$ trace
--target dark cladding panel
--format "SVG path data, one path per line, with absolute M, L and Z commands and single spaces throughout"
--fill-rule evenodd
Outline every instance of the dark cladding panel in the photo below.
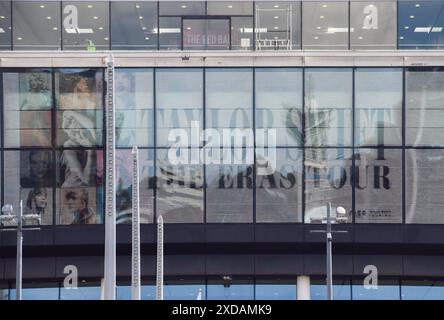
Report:
M 403 271 L 403 260 L 401 255 L 353 255 L 353 274 L 363 279 L 369 274 L 368 272 L 364 273 L 364 267 L 372 265 L 376 267 L 378 276 L 398 276 L 402 275 Z
M 303 274 L 310 275 L 326 275 L 326 262 L 325 255 L 304 255 L 304 270 Z M 342 255 L 334 255 L 333 264 L 333 275 L 351 275 L 353 268 L 353 263 L 352 256 Z
M 444 256 L 404 256 L 404 276 L 424 276 L 431 277 L 438 276 L 443 277 L 444 261 Z
M 206 242 L 220 242 L 222 243 L 227 242 L 231 243 L 240 242 L 250 242 L 254 241 L 254 226 L 251 224 L 206 224 Z
M 205 256 L 201 255 L 166 255 L 165 258 L 165 272 L 164 270 L 166 276 L 175 276 L 204 275 L 205 273 Z
M 303 255 L 255 255 L 255 275 L 278 275 L 303 274 Z
M 79 281 L 83 278 L 98 277 L 103 277 L 104 267 L 104 261 L 103 257 L 99 256 L 74 256 L 70 257 L 56 257 L 56 277 L 63 278 L 68 274 L 63 273 L 66 266 L 71 265 L 77 267 Z
M 246 255 L 240 254 L 238 255 L 207 255 L 207 264 L 206 269 L 207 275 L 250 275 L 254 274 L 254 255 Z
M 55 270 L 56 260 L 54 257 L 47 257 L 43 258 L 23 258 L 23 279 L 31 279 L 54 278 L 56 274 Z M 16 273 L 16 258 L 10 259 L 5 259 L 5 279 L 15 279 Z
M 64 227 L 57 227 L 54 232 L 55 243 L 58 245 L 69 245 L 92 244 L 104 244 L 104 225 L 80 225 L 78 226 L 72 225 Z
M 398 225 L 374 225 L 370 226 L 366 225 L 355 225 L 355 242 L 358 243 L 404 243 L 404 235 L 403 228 Z
M 263 242 L 300 242 L 303 240 L 304 228 L 303 224 L 255 224 L 255 241 L 260 243 Z
M 47 228 L 44 227 L 39 230 L 24 230 L 23 243 L 24 246 L 32 246 L 53 245 L 54 243 L 53 235 L 55 233 L 51 227 Z M 16 232 L 13 231 L 9 232 L 2 232 L 0 236 L 1 236 L 3 246 L 16 246 L 17 240 Z

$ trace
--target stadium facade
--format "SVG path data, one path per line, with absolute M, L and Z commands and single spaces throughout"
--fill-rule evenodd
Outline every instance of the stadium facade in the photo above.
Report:
M 62 1 L 0 1 L 0 36 L 1 202 L 17 208 L 22 199 L 25 212 L 41 215 L 41 229 L 24 231 L 24 299 L 100 299 L 104 260 L 105 100 L 105 60 L 111 51 L 116 68 L 115 87 L 116 124 L 117 298 L 130 298 L 132 161 L 131 148 L 137 144 L 140 154 L 140 189 L 143 299 L 155 299 L 156 218 L 162 214 L 165 221 L 165 299 L 196 299 L 201 292 L 203 299 L 325 299 L 325 234 L 310 232 L 323 229 L 326 204 L 345 207 L 346 215 L 337 218 L 334 229 L 347 232 L 334 234 L 333 261 L 335 299 L 444 299 L 444 29 L 444 1 Z M 187 156 L 204 154 L 195 161 L 172 163 L 170 133 L 179 128 L 191 137 L 197 122 L 197 130 L 250 129 L 256 133 L 255 139 L 235 139 L 210 143 L 203 138 L 180 149 Z M 0 232 L 0 299 L 15 299 L 15 232 Z M 63 288 L 65 266 L 74 265 L 78 269 L 79 290 Z M 275 133 L 274 157 L 264 151 L 264 139 L 258 139 L 258 131 Z M 378 289 L 368 289 L 363 285 L 369 265 L 378 269 Z M 243 157 L 253 151 L 253 163 L 222 161 L 228 151 Z M 273 168 L 267 175 L 258 171 L 266 162 Z M 204 161 L 208 155 L 221 161 Z

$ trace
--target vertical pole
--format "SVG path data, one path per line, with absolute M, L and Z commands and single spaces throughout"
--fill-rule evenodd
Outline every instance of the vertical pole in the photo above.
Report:
M 23 204 L 21 199 L 20 202 L 20 208 L 17 217 L 17 246 L 16 269 L 16 300 L 21 300 L 22 298 L 22 247 L 23 243 L 22 226 Z
M 106 68 L 105 72 L 106 78 L 106 140 L 106 169 L 105 202 L 106 206 L 105 229 L 105 246 L 104 281 L 104 300 L 115 300 L 116 280 L 116 225 L 115 202 L 115 185 L 114 181 L 115 173 L 115 120 L 114 97 L 114 64 L 112 54 L 109 54 L 106 64 Z
M 326 256 L 327 262 L 326 260 L 327 282 L 327 299 L 329 300 L 333 300 L 333 296 L 332 275 L 332 241 L 331 218 L 331 203 L 329 202 L 327 206 L 327 214 L 326 247 Z
M 132 199 L 132 280 L 131 278 L 132 286 L 132 300 L 141 300 L 141 290 L 140 267 L 140 230 L 139 189 L 139 173 L 138 150 L 137 146 L 134 146 L 132 151 L 133 157 L 133 171 L 132 192 L 133 190 Z
M 157 234 L 157 262 L 156 285 L 156 299 L 159 300 L 163 300 L 163 274 L 164 268 L 163 263 L 164 263 L 163 240 L 163 218 L 160 214 L 157 220 L 158 227 Z
M 309 300 L 311 299 L 310 292 L 310 276 L 300 275 L 301 276 L 297 276 L 297 300 Z

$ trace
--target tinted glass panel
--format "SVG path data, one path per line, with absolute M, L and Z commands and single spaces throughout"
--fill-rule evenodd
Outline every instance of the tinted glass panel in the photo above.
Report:
M 195 147 L 199 145 L 194 138 L 191 143 L 192 135 L 191 128 L 193 123 L 197 125 L 201 128 L 203 127 L 202 119 L 203 115 L 203 69 L 158 69 L 156 72 L 156 95 L 157 113 L 156 117 L 157 125 L 157 146 L 165 146 L 170 145 L 174 142 L 185 142 L 184 146 L 191 145 Z M 174 129 L 177 133 L 178 128 L 184 130 L 189 139 L 190 144 L 188 144 L 176 135 Z
M 340 206 L 344 207 L 347 212 L 345 216 L 338 217 L 338 222 L 352 222 L 350 213 L 352 210 L 352 194 L 350 172 L 352 167 L 351 150 L 345 149 L 305 149 L 305 223 L 324 223 L 326 218 L 326 207 L 329 201 L 333 207 L 332 218 L 336 213 L 335 207 Z
M 406 152 L 406 223 L 444 223 L 443 211 L 444 207 L 443 189 L 444 183 L 444 150 L 420 149 L 411 149 Z
M 402 284 L 401 288 L 402 294 L 401 296 L 403 300 L 443 300 L 444 294 L 444 283 L 441 281 L 411 281 L 405 280 L 407 281 L 402 281 Z
M 231 17 L 231 50 L 249 50 L 253 48 L 253 18 L 247 17 Z
M 105 50 L 109 49 L 109 2 L 90 1 L 79 2 L 75 1 L 67 1 L 63 3 L 63 26 L 64 30 L 63 39 L 63 50 L 83 50 L 88 51 Z
M 432 0 L 433 1 L 398 1 L 398 49 L 442 49 L 444 45 L 444 35 L 443 31 L 444 25 L 444 14 L 443 10 L 444 6 L 444 2 Z
M 61 45 L 60 16 L 60 2 L 42 2 L 20 1 L 13 1 L 13 32 L 14 50 L 59 50 Z
M 296 300 L 296 284 L 275 284 L 269 283 L 271 284 L 255 284 L 255 299 L 258 300 Z
M 276 129 L 277 146 L 302 146 L 302 136 L 302 73 L 301 69 L 273 68 L 268 68 L 264 69 L 255 69 L 255 79 L 256 127 L 256 133 L 258 134 L 259 129 Z M 257 145 L 260 145 L 260 141 L 256 141 Z
M 175 16 L 194 15 L 205 15 L 205 2 L 191 1 L 159 1 L 159 7 L 160 15 L 171 15 Z
M 252 131 L 253 85 L 253 76 L 252 69 L 206 69 L 206 124 L 207 128 L 213 128 L 218 130 L 221 136 L 223 128 L 238 128 L 243 129 L 250 128 Z M 249 144 L 249 140 L 243 139 L 241 141 L 237 139 L 232 139 L 231 143 L 237 147 L 244 146 L 253 146 Z M 216 140 L 213 146 L 219 145 Z
M 241 15 L 253 15 L 253 3 L 250 1 L 246 2 L 240 1 L 225 1 L 227 2 L 219 1 L 207 1 L 207 15 L 224 15 L 228 16 Z
M 398 281 L 383 281 L 379 280 L 377 288 L 367 288 L 360 282 L 353 282 L 352 291 L 352 299 L 355 300 L 400 300 L 400 286 Z
M 393 149 L 380 149 L 361 149 L 355 150 L 355 192 L 356 210 L 355 221 L 365 223 L 402 223 L 402 170 L 402 151 Z
M 305 98 L 306 144 L 309 146 L 350 146 L 352 142 L 351 136 L 352 102 L 352 71 L 349 69 L 306 69 L 305 74 Z
M 39 149 L 30 151 L 9 151 L 5 152 L 4 157 L 5 166 L 4 171 L 5 178 L 9 182 L 5 186 L 4 192 L 5 202 L 12 205 L 15 210 L 19 208 L 20 200 L 23 200 L 23 214 L 36 214 L 40 216 L 40 224 L 47 225 L 53 224 L 53 212 L 52 207 L 54 176 L 54 168 L 53 153 L 49 150 Z M 39 224 L 38 220 L 26 221 L 26 224 L 33 225 Z
M 11 48 L 11 2 L 9 1 L 0 1 L 0 50 L 10 50 Z
M 396 1 L 385 2 L 377 1 L 359 1 L 359 2 L 350 2 L 350 17 L 351 21 L 350 44 L 351 49 L 396 49 Z
M 268 161 L 273 163 L 271 172 L 263 172 L 258 170 L 256 176 L 256 218 L 257 222 L 302 222 L 302 150 L 298 149 L 276 149 L 276 158 L 274 162 L 269 156 Z M 256 154 L 257 163 L 262 161 L 262 155 L 259 153 Z
M 165 222 L 182 223 L 199 223 L 203 222 L 203 164 L 177 164 L 173 162 L 171 154 L 174 149 L 157 149 L 157 215 L 162 215 Z M 194 154 L 199 153 L 199 149 L 178 148 L 176 153 L 181 153 L 186 160 Z
M 131 147 L 136 144 L 139 147 L 150 147 L 154 145 L 154 136 L 153 121 L 154 117 L 153 104 L 153 69 L 117 69 L 115 74 L 116 76 L 116 84 L 115 88 L 116 94 L 116 138 L 117 140 L 116 145 L 119 147 Z
M 14 73 L 3 73 L 4 113 L 4 142 L 6 147 L 48 147 L 52 145 L 51 134 L 52 120 L 52 116 L 51 112 L 53 104 L 52 93 L 52 73 L 48 70 L 34 70 L 34 71 Z
M 112 50 L 157 50 L 157 31 L 158 27 L 157 14 L 157 2 L 111 2 L 111 28 Z
M 403 75 L 401 69 L 380 69 L 367 68 L 355 70 L 355 144 L 360 146 L 371 145 L 402 145 L 402 101 Z
M 439 69 L 410 69 L 406 74 L 406 144 L 416 146 L 444 146 L 444 105 L 442 102 L 444 98 L 444 72 Z
M 117 215 L 116 219 L 117 223 L 130 223 L 132 215 L 133 175 L 134 168 L 132 150 L 130 149 L 118 149 L 116 152 L 116 171 L 117 175 L 116 198 L 116 209 Z M 154 150 L 149 150 L 139 149 L 139 199 L 140 223 L 151 223 L 153 220 L 153 202 L 154 196 L 153 192 L 155 184 L 154 163 Z
M 229 50 L 230 46 L 230 31 L 229 25 L 230 21 L 227 19 L 183 19 L 183 46 L 184 50 Z
M 348 49 L 348 33 L 349 29 L 348 22 L 348 2 L 302 2 L 303 10 L 302 21 L 303 29 L 302 44 L 304 49 L 312 49 L 316 50 L 321 49 L 332 49 L 341 50 Z
M 300 2 L 282 2 L 256 2 L 255 16 L 256 40 L 256 50 L 293 50 L 301 48 L 301 6 Z
M 65 147 L 80 147 L 97 146 L 102 145 L 103 123 L 103 100 L 102 71 L 91 69 L 63 69 L 55 73 L 55 83 L 57 110 L 57 145 Z
M 254 300 L 254 284 L 214 284 L 212 283 L 207 285 L 207 296 L 208 300 Z
M 181 18 L 173 17 L 159 17 L 159 29 L 160 45 L 159 50 L 180 50 L 182 45 L 182 39 L 181 34 L 182 26 L 182 22 Z
M 253 148 L 244 149 L 238 148 L 225 148 L 224 150 L 216 149 L 207 150 L 215 161 L 218 160 L 218 164 L 213 163 L 206 166 L 206 185 L 207 187 L 206 200 L 207 222 L 218 222 L 222 223 L 231 222 L 253 222 L 253 168 L 250 164 L 254 162 Z
M 341 281 L 339 280 L 333 282 L 333 300 L 351 300 L 351 288 L 350 281 L 346 280 Z M 314 280 L 310 286 L 310 294 L 312 300 L 327 300 L 327 296 L 326 291 L 327 293 L 325 282 L 323 283 L 319 281 Z

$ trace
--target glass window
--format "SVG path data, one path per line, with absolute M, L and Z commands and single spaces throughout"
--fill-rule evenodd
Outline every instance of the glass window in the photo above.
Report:
M 351 178 L 350 174 L 352 166 L 352 159 L 351 150 L 345 149 L 305 149 L 305 156 L 305 223 L 324 223 L 326 218 L 326 207 L 329 201 L 333 207 L 332 218 L 336 213 L 335 207 L 340 206 L 344 207 L 347 213 L 346 217 L 339 217 L 348 222 L 352 222 L 350 213 L 352 212 L 352 193 Z
M 278 1 L 274 2 L 256 2 L 255 13 L 256 45 L 256 50 L 292 50 L 301 48 L 301 6 L 300 2 L 285 2 Z
M 157 50 L 157 31 L 158 27 L 157 14 L 157 2 L 132 2 L 111 2 L 111 39 L 112 41 L 111 46 L 113 50 Z
M 400 300 L 400 288 L 399 281 L 383 280 L 379 280 L 377 288 L 367 288 L 363 285 L 362 281 L 353 281 L 352 290 L 352 299 L 355 300 Z
M 99 286 L 89 286 L 83 285 L 79 283 L 79 285 L 77 289 L 69 288 L 64 288 L 63 285 L 60 289 L 60 299 L 63 300 L 100 300 L 101 298 L 101 287 Z
M 118 285 L 116 288 L 116 299 L 119 300 L 131 300 L 132 298 L 132 287 L 129 285 Z M 153 285 L 142 285 L 141 288 L 141 300 L 155 300 L 156 298 L 156 287 Z
M 133 160 L 132 149 L 118 149 L 116 152 L 116 211 L 117 215 L 116 219 L 117 223 L 130 223 L 132 215 L 132 202 Z M 139 149 L 139 199 L 140 223 L 153 223 L 153 202 L 154 196 L 153 192 L 155 184 L 154 163 L 154 150 Z
M 136 69 L 130 68 L 126 69 L 120 68 L 115 71 L 115 80 L 116 126 L 116 145 L 119 147 L 131 147 L 136 144 L 139 147 L 152 147 L 154 144 L 154 136 L 153 121 L 154 117 L 153 100 L 153 69 Z
M 230 46 L 230 23 L 229 19 L 183 19 L 183 50 L 229 50 Z
M 402 145 L 402 106 L 403 74 L 402 69 L 376 68 L 363 68 L 355 70 L 355 145 L 363 146 Z
M 398 1 L 398 49 L 443 49 L 444 45 L 444 37 L 443 33 L 444 23 L 444 15 L 443 11 L 444 5 L 444 1 Z
M 0 285 L 0 301 L 4 300 L 8 300 L 9 298 L 9 292 L 8 285 L 7 283 L 3 283 L 1 284 Z
M 90 149 L 67 149 L 57 152 L 57 168 L 56 172 L 57 180 L 57 199 L 56 206 L 58 214 L 57 219 L 57 224 L 94 224 L 102 223 L 103 211 L 103 166 L 104 162 L 102 150 Z
M 58 283 L 49 284 L 31 283 L 30 284 L 26 284 L 22 290 L 22 300 L 59 300 L 59 290 Z M 16 289 L 14 288 L 10 290 L 10 300 L 16 300 Z
M 261 281 L 256 283 L 255 288 L 255 300 L 296 300 L 296 294 L 297 290 L 296 288 L 296 284 L 286 283 L 282 281 L 276 280 L 278 281 Z
M 229 280 L 224 282 L 220 281 L 209 281 L 207 288 L 207 299 L 210 300 L 254 300 L 254 284 L 249 281 L 235 281 Z
M 13 23 L 13 50 L 59 50 L 61 46 L 61 33 L 60 28 L 61 24 L 60 17 L 60 2 L 13 1 L 13 12 L 14 16 Z
M 181 129 L 186 131 L 190 143 L 180 144 L 183 146 L 199 146 L 200 143 L 194 141 L 192 127 L 194 125 L 199 125 L 197 129 L 200 136 L 200 130 L 203 126 L 202 120 L 203 116 L 203 69 L 173 69 L 160 69 L 156 70 L 156 102 L 157 140 L 157 146 L 166 146 L 171 145 L 173 141 L 168 141 L 170 136 L 174 138 L 173 129 Z M 177 142 L 180 143 L 181 139 L 176 136 Z
M 350 44 L 350 49 L 396 49 L 396 1 L 389 1 L 385 2 L 379 1 L 358 1 L 350 3 L 350 17 L 351 21 Z
M 249 1 L 207 1 L 207 15 L 222 15 L 226 16 L 245 15 L 253 15 L 253 2 Z
M 182 46 L 182 19 L 179 17 L 159 17 L 159 42 L 160 40 L 159 49 L 162 50 L 180 50 Z
M 181 16 L 200 15 L 205 15 L 205 1 L 159 1 L 159 15 Z
M 105 50 L 109 50 L 109 3 L 104 1 L 63 1 L 63 50 L 84 50 L 88 51 Z
M 441 281 L 423 281 L 403 280 L 401 283 L 401 300 L 444 300 L 444 283 Z
M 377 148 L 379 149 L 359 149 L 355 150 L 355 200 L 356 212 L 355 221 L 361 223 L 402 223 L 402 150 Z
M 4 192 L 4 202 L 12 205 L 14 209 L 18 211 L 20 200 L 23 200 L 23 214 L 36 214 L 40 216 L 41 224 L 45 225 L 49 225 L 53 224 L 53 214 L 52 207 L 54 176 L 54 167 L 53 154 L 50 150 L 38 149 L 33 150 L 11 151 L 5 151 L 4 156 L 4 173 L 6 181 Z M 27 224 L 33 225 L 37 225 L 39 221 L 28 221 Z
M 11 50 L 11 2 L 9 1 L 0 1 L 0 50 Z
M 254 162 L 253 148 L 249 148 L 243 149 L 239 148 L 209 149 L 205 148 L 207 155 L 206 159 L 207 163 L 206 170 L 206 184 L 207 188 L 206 199 L 207 222 L 228 223 L 234 223 L 253 222 L 253 167 L 251 166 Z M 208 159 L 211 155 L 211 161 Z
M 444 183 L 444 150 L 436 149 L 411 149 L 406 152 L 406 223 L 426 223 L 439 224 L 444 223 L 443 211 L 444 207 L 443 189 Z
M 302 146 L 303 142 L 302 137 L 302 73 L 301 69 L 293 68 L 259 68 L 255 70 L 255 106 L 256 118 L 255 123 L 257 136 L 259 130 L 276 129 L 277 146 Z M 257 145 L 262 144 L 257 140 Z
M 351 137 L 352 103 L 352 70 L 347 68 L 337 69 L 306 69 L 305 74 L 305 98 L 306 144 L 309 146 L 319 147 L 324 146 L 351 146 L 352 141 Z
M 252 129 L 253 89 L 253 74 L 252 69 L 232 69 L 228 68 L 220 69 L 210 68 L 206 70 L 206 127 L 218 130 L 220 135 L 224 134 L 221 129 L 227 128 Z M 240 147 L 242 146 L 253 147 L 252 142 L 248 139 L 231 139 L 230 141 L 232 146 Z M 219 142 L 215 141 L 211 146 L 217 146 Z M 247 129 L 242 132 L 248 134 Z
M 253 48 L 253 18 L 247 17 L 231 17 L 231 50 L 249 50 Z
M 327 2 L 316 2 L 302 2 L 302 8 L 303 12 L 302 17 L 302 29 L 303 33 L 302 38 L 303 39 L 302 43 L 303 49 L 310 49 L 314 50 L 325 49 L 330 49 L 341 50 L 348 49 L 349 28 L 348 21 L 348 13 L 349 9 L 348 2 L 335 2 L 331 1 Z
M 206 287 L 204 283 L 198 284 L 194 282 L 190 281 L 184 281 L 168 282 L 168 280 L 164 287 L 164 300 L 206 300 Z
M 52 97 L 52 74 L 50 70 L 31 70 L 33 71 L 7 73 L 3 73 L 4 114 L 4 142 L 6 147 L 48 147 L 52 145 L 51 127 L 52 119 L 51 112 L 53 104 Z
M 272 151 L 275 152 L 274 159 L 269 155 L 265 157 L 258 151 L 256 155 L 256 164 L 261 163 L 266 163 L 270 164 L 264 172 L 257 167 L 256 180 L 256 218 L 257 222 L 302 222 L 302 149 L 287 148 L 283 149 L 279 148 Z
M 102 145 L 103 123 L 103 71 L 94 69 L 59 69 L 55 75 L 55 84 L 57 108 L 57 145 L 65 147 L 83 147 L 98 146 Z
M 444 105 L 442 102 L 444 99 L 444 71 L 438 68 L 432 69 L 417 69 L 413 68 L 407 70 L 406 75 L 406 144 L 412 146 L 444 146 Z
M 194 165 L 191 159 L 199 156 L 199 149 L 195 148 L 178 148 L 172 147 L 168 149 L 158 149 L 157 152 L 157 215 L 162 215 L 165 222 L 180 223 L 199 223 L 203 222 L 203 189 L 204 185 L 203 176 L 203 164 L 199 161 Z M 185 164 L 175 160 L 181 158 L 184 159 Z
M 349 280 L 334 280 L 333 285 L 333 300 L 351 300 L 351 286 Z M 313 280 L 310 286 L 310 292 L 311 300 L 327 300 L 327 296 L 326 292 L 327 292 L 326 286 L 324 281 Z

